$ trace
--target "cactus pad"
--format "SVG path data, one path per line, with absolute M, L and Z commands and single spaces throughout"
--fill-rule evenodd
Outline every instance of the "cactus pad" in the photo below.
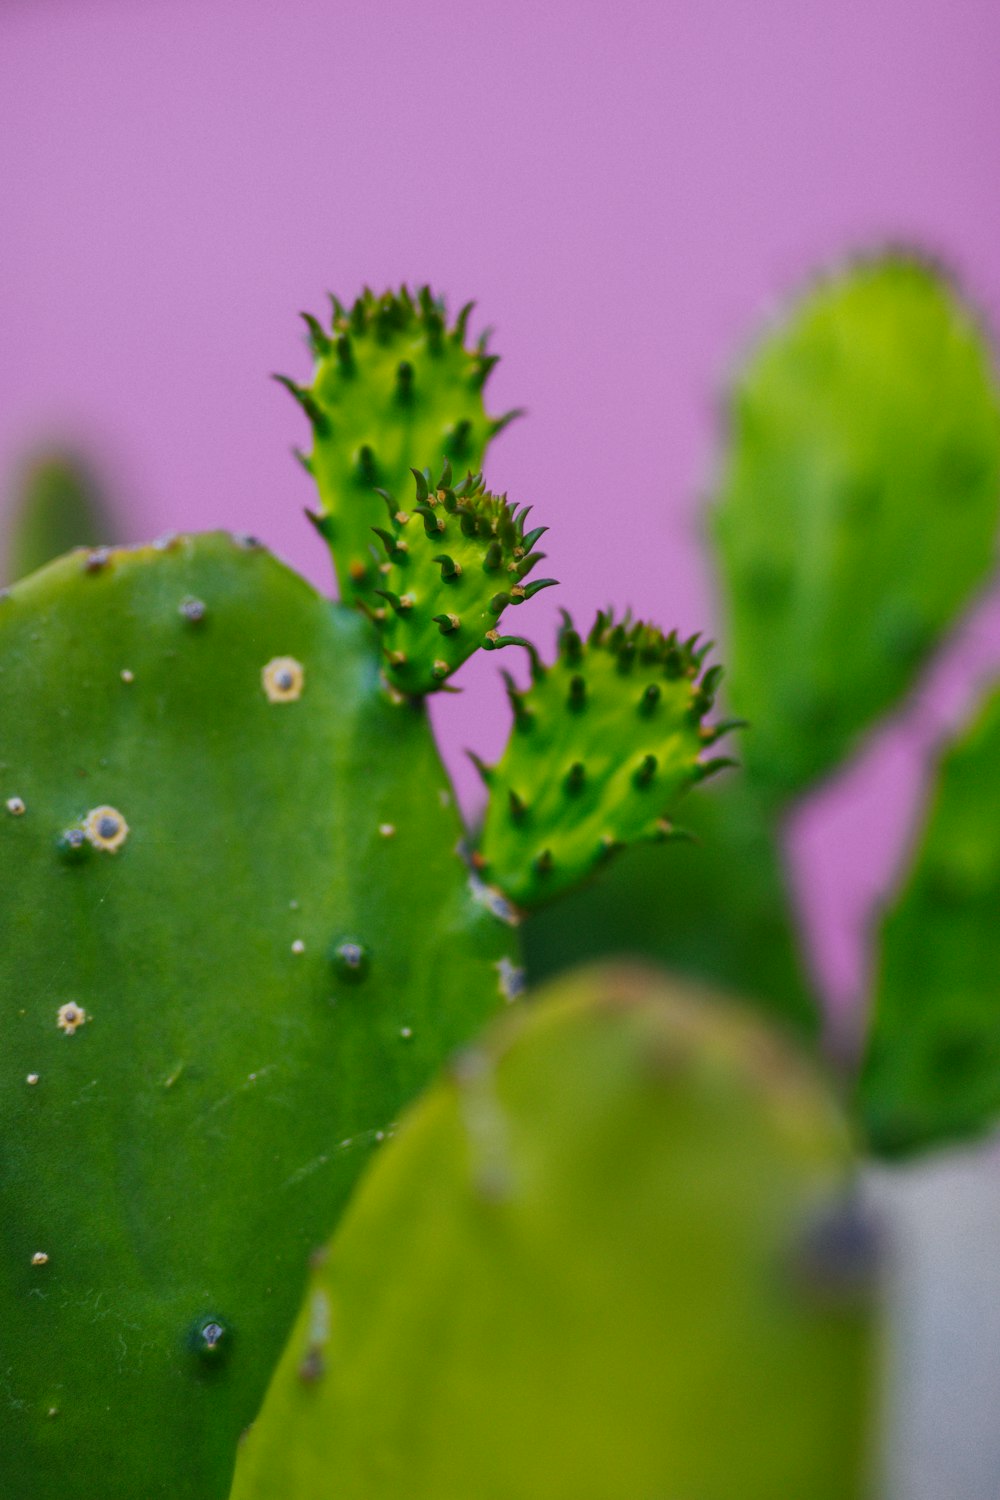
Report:
M 0 602 L 0 994 L 0 1136 L 2 1140 L 0 1294 L 4 1398 L 0 1406 L 0 1494 L 21 1500 L 222 1500 L 239 1434 L 252 1419 L 298 1304 L 309 1254 L 329 1233 L 362 1163 L 442 1058 L 500 1004 L 518 962 L 510 930 L 495 919 L 454 851 L 463 832 L 420 705 L 387 701 L 370 626 L 356 611 L 332 606 L 262 549 L 219 534 L 144 549 L 72 554 L 17 585 Z
M 630 956 L 656 962 L 672 973 L 741 994 L 771 1019 L 813 1042 L 820 1036 L 820 1008 L 811 989 L 792 914 L 787 876 L 768 821 L 744 774 L 723 777 L 684 802 L 682 818 L 692 837 L 665 850 L 643 844 L 626 851 L 595 879 L 532 914 L 522 930 L 530 986 L 585 961 Z
M 712 704 L 722 668 L 701 669 L 708 648 L 666 636 L 650 625 L 599 613 L 587 639 L 581 638 L 565 611 L 555 663 L 546 667 L 531 647 L 531 686 L 521 691 L 510 676 L 506 678 L 515 722 L 504 754 L 494 767 L 477 763 L 490 792 L 478 859 L 485 878 L 522 909 L 535 906 L 582 880 L 600 863 L 626 844 L 671 837 L 669 816 L 682 791 L 730 761 L 698 759 L 703 749 L 718 739 L 728 726 L 703 727 L 702 720 Z
M 466 1054 L 412 1111 L 362 1184 L 313 1280 L 258 1421 L 241 1451 L 232 1500 L 630 1500 L 672 1496 L 714 1500 L 861 1500 L 871 1375 L 867 1300 L 872 1248 L 850 1200 L 849 1136 L 824 1083 L 760 1023 L 703 996 L 631 974 L 588 973 L 566 982 Z
M 374 489 L 379 486 L 398 496 L 408 492 L 411 468 L 438 470 L 446 457 L 463 470 L 480 470 L 488 442 L 513 415 L 491 419 L 484 409 L 483 387 L 498 358 L 487 353 L 484 339 L 471 351 L 464 346 L 471 303 L 449 328 L 444 304 L 425 287 L 414 300 L 406 289 L 377 297 L 367 290 L 348 310 L 334 298 L 332 323 L 325 327 L 312 317 L 306 319 L 317 367 L 308 388 L 281 377 L 304 410 L 313 430 L 313 450 L 305 461 L 318 486 L 322 508 L 317 524 L 332 547 L 343 598 L 368 594 L 379 582 L 371 530 L 382 522 L 385 510 Z
M 95 546 L 115 532 L 108 503 L 88 465 L 73 451 L 55 449 L 39 451 L 24 463 L 16 475 L 5 527 L 6 537 L 4 572 L 8 581 L 20 579 L 75 546 Z
M 909 688 L 940 636 L 993 570 L 1000 494 L 1000 396 L 985 337 L 940 273 L 916 260 L 895 256 L 863 263 L 819 285 L 761 345 L 736 383 L 729 409 L 731 433 L 714 520 L 731 624 L 727 648 L 730 703 L 755 726 L 745 745 L 748 770 L 779 799 L 797 793 L 843 758 L 860 735 Z
M 862 1112 L 873 1148 L 883 1155 L 903 1155 L 981 1133 L 996 1124 L 1000 1114 L 1000 847 L 996 810 L 1000 791 L 1000 691 L 995 691 L 969 729 L 952 744 L 939 766 L 929 816 L 902 892 L 885 917 L 880 935 L 871 1037 L 861 1080 Z
M 404 511 L 387 492 L 382 493 L 389 510 L 388 527 L 376 528 L 388 559 L 380 567 L 384 585 L 375 591 L 385 603 L 375 614 L 382 634 L 387 679 L 402 692 L 419 695 L 437 689 L 480 645 L 488 648 L 497 637 L 500 618 L 508 605 L 517 605 L 556 581 L 549 578 L 523 582 L 544 555 L 532 550 L 546 528 L 524 532 L 528 509 L 519 510 L 485 489 L 480 476 L 470 475 L 453 487 L 450 464 L 435 483 L 429 471 L 415 472 L 416 500 Z

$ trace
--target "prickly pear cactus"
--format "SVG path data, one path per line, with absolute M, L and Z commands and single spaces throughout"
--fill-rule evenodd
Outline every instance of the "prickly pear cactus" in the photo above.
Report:
M 429 293 L 413 303 L 405 293 L 336 308 L 332 333 L 309 323 L 318 363 L 313 386 L 294 390 L 314 424 L 321 531 L 333 544 L 348 605 L 332 606 L 247 537 L 173 538 L 143 549 L 79 551 L 29 577 L 0 599 L 0 983 L 5 1042 L 0 1054 L 0 1326 L 4 1331 L 0 1493 L 22 1500 L 216 1500 L 227 1492 L 237 1437 L 254 1415 L 298 1303 L 310 1251 L 330 1234 L 364 1161 L 443 1058 L 523 987 L 510 894 L 526 904 L 570 884 L 620 842 L 647 836 L 679 791 L 714 768 L 699 757 L 727 726 L 703 727 L 719 669 L 700 674 L 702 652 L 644 626 L 615 626 L 603 616 L 585 646 L 567 626 L 556 667 L 536 667 L 529 708 L 516 698 L 515 746 L 497 769 L 505 810 L 527 837 L 489 826 L 483 853 L 471 854 L 421 701 L 478 646 L 503 647 L 499 617 L 553 580 L 532 578 L 542 529 L 471 476 L 453 483 L 448 458 L 477 467 L 487 440 L 504 423 L 486 418 L 480 393 L 494 357 L 464 349 L 467 309 L 451 330 Z M 546 737 L 570 770 L 570 793 L 546 787 Z M 384 502 L 412 481 L 412 515 Z M 636 762 L 623 777 L 607 760 L 607 747 Z
M 670 813 L 683 790 L 733 761 L 722 758 L 700 760 L 701 752 L 728 731 L 732 724 L 703 725 L 701 721 L 712 705 L 722 669 L 715 665 L 700 675 L 707 650 L 627 617 L 619 623 L 602 612 L 584 641 L 565 612 L 555 662 L 547 667 L 530 645 L 531 684 L 522 692 L 508 676 L 508 695 L 515 716 L 511 736 L 500 762 L 491 767 L 476 762 L 490 792 L 479 852 L 480 869 L 519 907 L 532 907 L 573 886 L 625 844 L 671 837 Z
M 226 1495 L 237 1436 L 253 1417 L 299 1301 L 309 1253 L 327 1236 L 364 1161 L 445 1054 L 471 1035 L 517 980 L 516 946 L 455 851 L 463 834 L 421 705 L 385 694 L 371 625 L 355 611 L 332 606 L 260 547 L 221 534 L 140 549 L 72 554 L 16 586 L 0 602 L 0 981 L 4 1037 L 0 1055 L 0 1318 L 4 1399 L 0 1403 L 0 1495 L 18 1500 L 211 1500 Z
M 989 345 L 973 314 L 938 269 L 911 256 L 891 254 L 856 263 L 819 281 L 758 345 L 734 383 L 712 526 L 728 623 L 726 705 L 751 721 L 739 748 L 744 767 L 683 815 L 704 846 L 656 863 L 642 850 L 602 876 L 599 883 L 532 917 L 527 938 L 529 972 L 533 978 L 585 956 L 641 951 L 691 976 L 728 983 L 801 1032 L 819 1032 L 820 1002 L 805 970 L 781 847 L 782 821 L 789 804 L 849 754 L 880 714 L 896 704 L 993 566 L 1000 487 L 1000 396 Z
M 262 1411 L 240 1454 L 233 1500 L 480 1500 L 635 1500 L 639 1497 L 853 1500 L 865 1493 L 871 1351 L 866 1302 L 872 1247 L 851 1200 L 848 1134 L 824 1083 L 760 1024 L 716 1001 L 629 973 L 596 971 L 568 981 L 466 1053 L 412 1112 L 367 1176 L 326 1256 L 317 1258 L 309 1290 Z
M 374 591 L 385 603 L 371 612 L 382 632 L 386 678 L 402 692 L 425 694 L 440 686 L 479 646 L 490 650 L 499 636 L 499 622 L 508 606 L 517 606 L 556 581 L 546 578 L 523 581 L 544 555 L 532 549 L 547 528 L 523 529 L 529 508 L 520 509 L 486 490 L 480 475 L 470 475 L 454 486 L 449 464 L 434 482 L 429 471 L 415 471 L 415 502 L 405 511 L 387 491 L 382 493 L 389 510 L 388 527 L 375 528 L 388 558 L 382 565 L 383 586 Z
M 1000 1118 L 1000 925 L 1000 834 L 995 815 L 1000 787 L 1000 693 L 995 689 L 974 721 L 948 749 L 937 770 L 929 814 L 901 892 L 884 919 L 879 937 L 873 1018 L 861 1084 L 861 1106 L 871 1145 L 881 1155 L 903 1155 L 980 1133 Z
M 937 642 L 993 568 L 1000 493 L 1000 393 L 983 333 L 938 270 L 913 258 L 891 256 L 860 263 L 847 273 L 820 283 L 758 349 L 735 384 L 729 407 L 731 431 L 713 517 L 728 610 L 729 701 L 755 725 L 745 747 L 752 777 L 779 800 L 798 793 L 845 757 L 861 734 L 909 688 Z
M 619 864 L 581 888 L 530 914 L 522 929 L 526 968 L 533 985 L 579 963 L 609 957 L 637 957 L 663 965 L 672 972 L 741 994 L 772 1020 L 811 1042 L 819 1039 L 820 1013 L 798 945 L 788 883 L 765 810 L 739 770 L 707 785 L 703 794 L 686 798 L 677 813 L 690 836 L 663 848 L 643 844 L 623 852 Z
M 4 574 L 9 583 L 23 577 L 75 546 L 95 546 L 112 535 L 114 528 L 107 502 L 88 466 L 78 455 L 65 449 L 41 450 L 23 463 L 14 478 L 5 520 Z
M 488 441 L 517 414 L 489 418 L 484 406 L 483 388 L 498 358 L 488 353 L 485 337 L 472 349 L 465 348 L 471 304 L 463 308 L 454 324 L 449 327 L 444 303 L 423 286 L 414 300 L 405 288 L 376 297 L 368 290 L 349 309 L 333 298 L 332 320 L 326 326 L 311 316 L 306 320 L 316 365 L 309 386 L 280 377 L 304 410 L 313 432 L 313 449 L 304 462 L 318 484 L 320 499 L 319 527 L 332 546 L 342 597 L 367 596 L 380 582 L 372 528 L 384 524 L 384 507 L 376 486 L 399 498 L 409 493 L 412 469 L 438 471 L 445 457 L 462 473 L 480 470 Z

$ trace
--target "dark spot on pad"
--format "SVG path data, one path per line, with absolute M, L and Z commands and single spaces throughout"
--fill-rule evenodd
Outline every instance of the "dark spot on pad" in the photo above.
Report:
M 341 978 L 351 982 L 357 982 L 365 978 L 370 966 L 370 952 L 364 945 L 352 939 L 342 941 L 334 947 L 332 955 L 334 967 Z
M 232 1342 L 232 1334 L 228 1324 L 220 1317 L 214 1315 L 199 1320 L 192 1331 L 191 1342 L 194 1351 L 206 1366 L 216 1366 L 222 1363 L 229 1354 Z
M 63 832 L 58 840 L 57 849 L 62 857 L 69 860 L 82 859 L 88 854 L 90 847 L 89 843 L 83 830 L 79 828 L 71 828 Z
M 307 1352 L 300 1364 L 298 1370 L 299 1379 L 306 1384 L 311 1384 L 321 1379 L 325 1372 L 325 1364 L 322 1352 L 318 1347 L 312 1347 Z
M 799 1240 L 794 1257 L 794 1273 L 807 1294 L 819 1300 L 853 1304 L 870 1296 L 878 1276 L 882 1247 L 877 1225 L 856 1194 L 852 1193 L 813 1221 Z

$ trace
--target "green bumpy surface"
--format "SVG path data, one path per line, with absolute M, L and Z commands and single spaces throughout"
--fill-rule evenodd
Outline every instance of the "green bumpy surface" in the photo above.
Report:
M 522 930 L 530 986 L 584 961 L 630 955 L 657 962 L 671 971 L 743 995 L 771 1019 L 814 1042 L 819 1037 L 821 1018 L 794 926 L 787 874 L 779 857 L 768 821 L 745 776 L 735 771 L 685 801 L 679 817 L 692 838 L 663 849 L 645 845 L 628 850 L 592 881 L 532 914 Z
M 968 311 L 938 272 L 912 259 L 893 257 L 863 263 L 815 288 L 761 345 L 737 382 L 730 404 L 731 433 L 714 516 L 729 618 L 727 649 L 729 702 L 754 725 L 744 745 L 748 770 L 777 800 L 797 793 L 840 761 L 865 729 L 904 694 L 946 628 L 992 570 L 1000 488 L 1000 398 L 985 339 Z
M 860 1500 L 872 1380 L 867 1306 L 870 1244 L 847 1199 L 849 1144 L 842 1120 L 821 1080 L 759 1023 L 712 1000 L 634 975 L 590 972 L 564 984 L 467 1054 L 417 1106 L 364 1180 L 312 1284 L 259 1418 L 242 1449 L 231 1500 L 694 1500 Z
M 949 748 L 938 769 L 929 815 L 902 891 L 884 919 L 878 942 L 877 976 L 870 1039 L 860 1085 L 862 1115 L 875 1152 L 899 1156 L 975 1135 L 994 1125 L 1000 1113 L 1000 835 L 996 814 L 1000 792 L 1000 691 L 995 691 L 971 726 Z
M 379 581 L 372 529 L 384 521 L 384 506 L 374 489 L 379 486 L 398 496 L 409 492 L 411 468 L 438 470 L 446 457 L 460 470 L 480 470 L 489 440 L 513 414 L 495 420 L 485 413 L 482 389 L 497 359 L 487 353 L 483 339 L 472 351 L 464 346 L 471 303 L 449 328 L 444 303 L 423 287 L 415 301 L 404 287 L 399 294 L 363 294 L 348 310 L 335 300 L 332 322 L 326 329 L 315 319 L 307 320 L 317 368 L 308 388 L 284 381 L 303 407 L 312 427 L 314 442 L 307 464 L 319 488 L 322 513 L 320 527 L 332 547 L 342 597 L 368 596 Z
M 437 689 L 480 645 L 489 649 L 498 636 L 499 621 L 508 605 L 516 606 L 556 581 L 549 578 L 523 582 L 544 555 L 531 549 L 547 528 L 523 529 L 529 509 L 520 509 L 486 490 L 479 475 L 471 475 L 454 486 L 449 464 L 435 483 L 429 471 L 415 473 L 416 500 L 403 510 L 386 491 L 383 496 L 389 510 L 388 527 L 376 528 L 387 557 L 381 566 L 382 586 L 375 591 L 386 604 L 376 612 L 386 659 L 386 678 L 403 693 L 422 695 Z
M 596 866 L 626 844 L 670 837 L 669 814 L 683 790 L 729 761 L 699 761 L 702 750 L 726 732 L 726 725 L 703 729 L 702 718 L 712 704 L 721 669 L 713 666 L 698 680 L 706 650 L 661 634 L 655 627 L 599 613 L 589 636 L 583 641 L 564 612 L 556 662 L 545 667 L 532 647 L 532 684 L 523 692 L 507 677 L 514 724 L 507 747 L 496 766 L 477 764 L 490 792 L 477 860 L 485 877 L 521 909 L 536 906 L 583 880 Z
M 61 554 L 77 546 L 94 546 L 114 531 L 106 502 L 86 464 L 74 453 L 55 450 L 40 452 L 27 462 L 17 475 L 5 521 L 4 575 L 11 582 L 28 575 Z
M 445 1054 L 478 1028 L 516 976 L 513 934 L 485 907 L 455 851 L 462 829 L 421 707 L 387 700 L 370 625 L 355 611 L 331 605 L 263 550 L 220 534 L 129 552 L 75 554 L 35 574 L 0 601 L 0 998 L 3 1008 L 0 1079 L 0 1494 L 13 1500 L 212 1500 L 227 1495 L 237 1436 L 253 1417 L 300 1300 L 309 1254 L 329 1233 L 362 1163 Z

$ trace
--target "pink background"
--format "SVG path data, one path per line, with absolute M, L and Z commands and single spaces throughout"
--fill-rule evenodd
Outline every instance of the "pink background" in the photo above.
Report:
M 712 583 L 699 542 L 700 503 L 711 464 L 715 399 L 728 364 L 771 302 L 817 264 L 889 236 L 923 243 L 955 265 L 973 296 L 1000 324 L 999 9 L 994 0 L 636 0 L 485 4 L 470 0 L 322 4 L 315 0 L 7 0 L 0 10 L 0 473 L 36 438 L 71 433 L 95 448 L 127 511 L 127 540 L 178 528 L 250 529 L 324 585 L 329 572 L 300 512 L 310 492 L 287 450 L 305 437 L 298 413 L 266 372 L 308 373 L 294 313 L 324 308 L 324 292 L 430 279 L 455 305 L 474 295 L 505 359 L 490 385 L 493 409 L 531 408 L 495 447 L 488 475 L 552 525 L 550 560 L 563 585 L 529 605 L 535 635 L 546 638 L 559 601 L 586 614 L 611 599 L 688 630 L 712 623 Z M 796 819 L 790 838 L 810 935 L 834 1000 L 847 1000 L 859 985 L 861 925 L 899 856 L 925 751 L 1000 654 L 1000 610 L 986 608 L 967 626 L 935 680 L 845 779 Z M 440 731 L 467 802 L 475 795 L 457 752 L 466 743 L 492 754 L 507 726 L 492 659 L 465 668 L 466 693 L 438 705 Z

